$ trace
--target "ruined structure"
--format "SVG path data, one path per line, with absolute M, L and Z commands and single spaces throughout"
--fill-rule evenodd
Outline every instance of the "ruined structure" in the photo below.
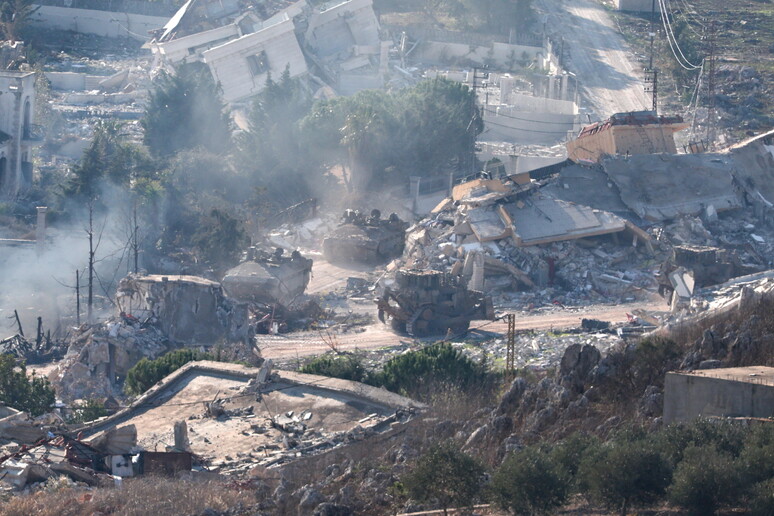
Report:
M 386 288 L 384 293 L 377 302 L 379 319 L 386 324 L 388 316 L 391 326 L 395 331 L 408 333 L 412 337 L 424 337 L 434 335 L 444 335 L 450 332 L 456 335 L 464 334 L 468 330 L 471 320 L 495 319 L 491 297 L 485 295 L 481 292 L 468 290 L 462 281 L 438 271 L 404 270 L 396 272 L 396 288 Z
M 362 89 L 382 87 L 389 45 L 380 43 L 378 21 L 372 7 L 372 0 L 349 0 L 333 5 L 312 6 L 305 1 L 241 2 L 234 0 L 188 0 L 163 28 L 156 32 L 150 46 L 160 65 L 166 66 L 198 62 L 206 64 L 217 82 L 222 86 L 225 100 L 232 103 L 262 92 L 269 74 L 278 77 L 287 69 L 291 77 L 305 75 L 309 71 L 307 60 L 316 68 L 328 85 L 346 93 L 353 93 Z
M 311 278 L 312 260 L 305 258 L 297 251 L 293 251 L 290 256 L 283 256 L 282 248 L 278 248 L 274 253 L 268 253 L 251 247 L 248 260 L 233 268 L 227 272 L 223 279 L 222 284 L 229 297 L 239 301 L 248 303 L 252 302 L 273 305 L 279 304 L 288 308 L 305 290 Z
M 222 340 L 245 340 L 249 335 L 247 308 L 226 298 L 220 283 L 193 276 L 131 275 L 121 280 L 116 298 L 117 307 L 122 314 L 130 315 L 140 321 L 154 322 L 166 337 L 174 342 L 212 346 Z
M 606 120 L 583 128 L 576 139 L 567 143 L 568 158 L 576 162 L 598 162 L 603 155 L 627 155 L 665 153 L 676 153 L 674 133 L 689 126 L 680 116 L 668 117 L 663 115 L 659 116 L 654 111 L 640 111 L 625 113 L 616 113 Z
M 4 42 L 0 47 L 0 197 L 12 197 L 32 185 L 33 176 L 32 148 L 42 142 L 42 135 L 38 126 L 34 125 L 35 91 L 35 74 L 31 71 L 20 70 L 19 64 L 23 59 L 23 42 Z
M 346 210 L 342 218 L 342 224 L 323 240 L 323 253 L 326 259 L 331 262 L 347 262 L 378 263 L 399 256 L 403 251 L 405 244 L 405 234 L 408 224 L 403 221 L 394 213 L 386 219 L 382 219 L 379 210 L 372 210 L 370 216 L 366 217 L 357 210 Z

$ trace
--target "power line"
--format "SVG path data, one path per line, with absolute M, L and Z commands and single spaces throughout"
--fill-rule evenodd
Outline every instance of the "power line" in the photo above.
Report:
M 665 0 L 659 0 L 659 6 L 667 40 L 673 55 L 680 66 L 689 71 L 695 70 L 700 68 L 700 66 L 693 64 L 686 58 L 679 45 L 672 29 L 671 23 L 669 19 L 669 14 L 665 4 Z
M 535 120 L 513 116 L 514 115 L 503 114 L 493 110 L 489 109 L 485 109 L 486 112 L 499 116 L 516 120 L 525 121 L 533 123 L 537 123 L 551 125 L 557 125 L 564 126 L 568 124 L 561 122 L 556 122 Z
M 551 134 L 559 134 L 566 135 L 568 131 L 542 131 L 538 130 L 524 129 L 497 123 L 490 120 L 484 120 L 485 124 L 487 124 L 507 129 L 519 131 L 523 131 L 532 133 Z

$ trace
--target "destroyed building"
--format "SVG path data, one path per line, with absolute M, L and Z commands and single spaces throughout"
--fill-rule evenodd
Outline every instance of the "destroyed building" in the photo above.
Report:
M 30 70 L 22 70 L 19 65 L 23 60 L 23 42 L 6 42 L 0 46 L 0 197 L 12 197 L 31 186 L 33 179 L 33 171 L 32 154 L 33 148 L 42 142 L 42 134 L 40 128 L 34 124 L 34 117 L 36 96 L 35 89 L 35 73 Z
M 283 256 L 283 249 L 279 248 L 273 253 L 268 253 L 252 247 L 249 251 L 248 260 L 227 271 L 222 281 L 223 287 L 230 298 L 246 303 L 259 303 L 267 305 L 274 305 L 278 304 L 289 308 L 304 292 L 311 278 L 312 260 L 303 257 L 297 250 L 292 252 L 289 256 Z
M 174 342 L 211 346 L 223 339 L 234 341 L 248 339 L 249 331 L 248 316 L 245 307 L 228 299 L 219 283 L 194 276 L 130 275 L 120 281 L 116 299 L 116 304 L 120 312 L 131 316 L 139 321 L 153 321 L 168 339 Z
M 331 5 L 313 6 L 304 1 L 247 2 L 247 9 L 238 1 L 188 0 L 148 44 L 161 66 L 198 62 L 206 64 L 215 79 L 222 87 L 225 100 L 232 103 L 262 92 L 269 74 L 278 77 L 287 69 L 291 77 L 306 75 L 313 69 L 326 82 L 317 86 L 329 85 L 343 93 L 350 94 L 362 89 L 382 87 L 389 44 L 380 42 L 378 20 L 374 12 L 371 0 L 351 0 Z
M 688 127 L 680 116 L 667 117 L 651 111 L 634 112 L 614 114 L 606 120 L 584 127 L 575 139 L 567 143 L 568 158 L 576 162 L 598 162 L 603 155 L 620 155 L 625 156 L 641 154 L 676 153 L 676 146 L 674 140 L 674 133 Z

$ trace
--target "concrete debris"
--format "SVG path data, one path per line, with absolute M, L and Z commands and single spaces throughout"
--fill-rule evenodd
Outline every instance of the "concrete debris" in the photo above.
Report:
M 246 307 L 227 298 L 224 294 L 223 289 L 219 283 L 194 276 L 130 275 L 120 281 L 116 299 L 117 306 L 122 313 L 131 315 L 139 321 L 155 323 L 169 340 L 180 343 L 211 345 L 221 339 L 232 341 L 244 340 L 249 337 L 248 313 Z

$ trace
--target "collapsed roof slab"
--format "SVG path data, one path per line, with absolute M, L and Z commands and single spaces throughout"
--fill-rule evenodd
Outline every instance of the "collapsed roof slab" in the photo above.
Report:
M 519 246 L 527 246 L 602 235 L 624 231 L 627 227 L 624 219 L 613 214 L 545 196 L 535 195 L 529 199 L 502 206 L 513 223 L 514 239 Z
M 587 167 L 571 163 L 560 170 L 555 182 L 545 186 L 542 190 L 550 193 L 552 197 L 565 201 L 587 206 L 617 214 L 621 216 L 634 216 L 621 199 L 618 189 L 599 166 Z
M 745 188 L 754 200 L 760 201 L 770 207 L 774 206 L 774 131 L 766 133 L 732 148 L 729 156 L 733 166 L 733 175 L 738 179 L 740 184 Z
M 655 155 L 633 155 L 627 158 L 620 156 L 610 156 L 602 160 L 603 170 L 619 189 L 622 201 L 639 216 L 646 220 L 659 221 L 672 219 L 682 215 L 698 215 L 711 204 L 718 212 L 742 207 L 741 197 L 735 186 L 730 166 L 714 154 L 657 154 Z
M 215 465 L 240 456 L 240 462 L 266 466 L 276 463 L 278 459 L 291 460 L 297 456 L 320 452 L 345 440 L 340 434 L 353 431 L 359 432 L 370 427 L 376 432 L 391 425 L 382 423 L 399 409 L 423 409 L 424 405 L 385 390 L 346 380 L 282 371 L 272 373 L 270 381 L 262 386 L 259 394 L 249 385 L 255 385 L 261 369 L 219 362 L 201 361 L 187 364 L 170 375 L 140 397 L 129 407 L 82 428 L 83 435 L 87 438 L 115 427 L 130 424 L 136 426 L 138 445 L 150 450 L 158 443 L 172 444 L 174 422 L 187 421 L 191 452 Z M 225 412 L 221 417 L 206 417 L 204 402 L 220 401 Z M 278 427 L 293 422 L 305 431 L 294 432 Z

